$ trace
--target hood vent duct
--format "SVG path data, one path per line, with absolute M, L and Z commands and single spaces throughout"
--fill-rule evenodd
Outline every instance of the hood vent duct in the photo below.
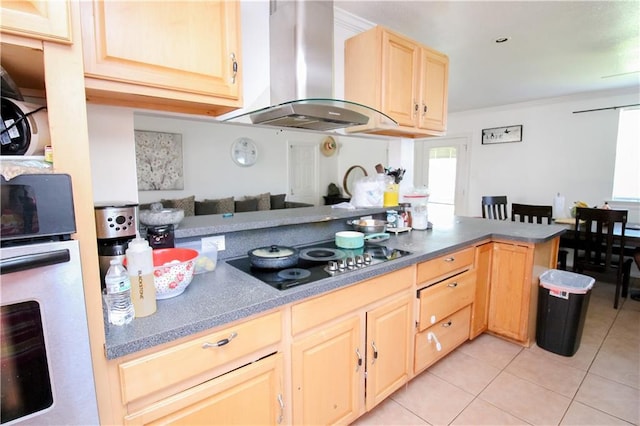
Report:
M 242 117 L 251 119 L 251 123 L 265 125 L 325 131 L 367 124 L 371 116 L 382 114 L 387 122 L 395 122 L 387 116 L 376 110 L 366 106 L 347 101 L 333 99 L 333 66 L 334 44 L 333 31 L 334 25 L 333 0 L 270 0 L 270 93 L 272 106 L 224 120 L 236 122 Z

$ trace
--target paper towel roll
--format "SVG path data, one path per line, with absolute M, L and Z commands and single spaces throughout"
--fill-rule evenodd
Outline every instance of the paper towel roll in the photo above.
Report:
M 560 195 L 560 193 L 559 193 L 554 197 L 553 208 L 553 217 L 556 218 L 561 218 L 566 217 L 565 210 L 565 197 Z

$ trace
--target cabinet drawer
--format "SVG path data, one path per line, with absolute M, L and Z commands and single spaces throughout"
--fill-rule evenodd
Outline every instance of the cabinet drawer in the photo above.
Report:
M 271 345 L 278 343 L 281 339 L 281 312 L 276 312 L 265 316 L 238 324 L 162 351 L 120 364 L 119 370 L 122 387 L 122 399 L 124 403 L 128 403 L 141 397 L 171 386 L 211 369 L 218 367 Z M 228 343 L 216 346 L 228 338 Z M 207 347 L 207 342 L 213 346 Z
M 438 277 L 445 276 L 450 273 L 472 267 L 474 259 L 474 247 L 468 248 L 452 253 L 418 264 L 417 269 L 417 282 L 418 284 L 432 281 Z
M 419 325 L 419 330 L 421 331 L 440 321 L 449 315 L 474 301 L 476 274 L 472 270 L 450 278 L 419 291 L 420 306 Z
M 417 334 L 415 338 L 415 353 L 414 368 L 416 373 L 428 367 L 466 341 L 469 336 L 470 318 L 471 306 L 467 306 L 440 322 L 422 332 Z

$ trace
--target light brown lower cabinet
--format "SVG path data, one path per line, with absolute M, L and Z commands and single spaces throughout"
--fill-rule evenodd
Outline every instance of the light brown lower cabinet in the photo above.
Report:
M 272 355 L 187 390 L 151 405 L 142 410 L 125 417 L 125 425 L 168 425 L 172 424 L 195 425 L 275 425 L 282 422 L 284 414 L 283 389 L 283 355 L 278 353 Z
M 293 424 L 345 424 L 351 422 L 376 405 L 408 381 L 410 370 L 413 300 L 410 290 L 414 268 L 407 269 L 370 280 L 351 288 L 335 292 L 311 301 L 307 304 L 303 302 L 293 309 L 293 324 L 298 314 L 322 316 L 333 309 L 340 310 L 340 304 L 348 301 L 352 307 L 360 302 L 372 302 L 325 324 L 320 324 L 295 337 L 291 347 L 293 408 Z M 371 300 L 372 295 L 385 293 L 395 285 L 407 289 L 387 297 Z M 344 299 L 348 295 L 355 296 L 350 299 Z
M 492 243 L 492 250 L 488 321 L 488 331 L 492 333 L 525 346 L 529 346 L 535 340 L 536 318 L 538 299 L 539 276 L 545 271 L 556 267 L 559 241 L 558 237 L 551 240 L 538 244 L 504 241 L 496 241 Z
M 489 297 L 491 273 L 493 243 L 489 242 L 476 247 L 475 263 L 476 279 L 474 302 L 472 306 L 470 332 L 470 338 L 471 340 L 487 330 L 488 326 Z
M 278 424 L 286 416 L 284 396 L 285 390 L 283 355 L 279 348 L 282 335 L 282 312 L 276 311 L 261 316 L 221 328 L 176 345 L 168 345 L 162 349 L 139 356 L 132 356 L 114 365 L 120 384 L 120 395 L 122 406 L 126 411 L 122 417 L 127 425 L 160 424 Z
M 492 264 L 488 327 L 492 332 L 511 339 L 522 342 L 527 341 L 527 323 L 531 293 L 530 287 L 531 278 L 527 271 L 531 269 L 533 250 L 524 245 L 501 243 L 494 243 Z

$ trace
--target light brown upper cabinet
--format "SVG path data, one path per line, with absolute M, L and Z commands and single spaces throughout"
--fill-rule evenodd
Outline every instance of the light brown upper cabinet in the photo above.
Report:
M 395 136 L 410 137 L 440 136 L 445 134 L 447 117 L 448 73 L 449 60 L 447 56 L 378 25 L 345 41 L 345 99 L 378 109 L 399 123 L 399 127 L 383 122 L 377 118 L 373 119 L 366 125 L 349 128 L 349 132 L 363 132 Z
M 65 43 L 71 43 L 72 39 L 71 35 L 69 2 L 65 0 L 53 1 L 4 1 L 0 2 L 0 28 L 2 32 L 43 40 Z
M 219 115 L 242 107 L 241 89 L 240 14 L 238 1 L 167 1 L 157 2 L 135 1 L 81 1 L 81 19 L 87 101 L 198 114 Z

